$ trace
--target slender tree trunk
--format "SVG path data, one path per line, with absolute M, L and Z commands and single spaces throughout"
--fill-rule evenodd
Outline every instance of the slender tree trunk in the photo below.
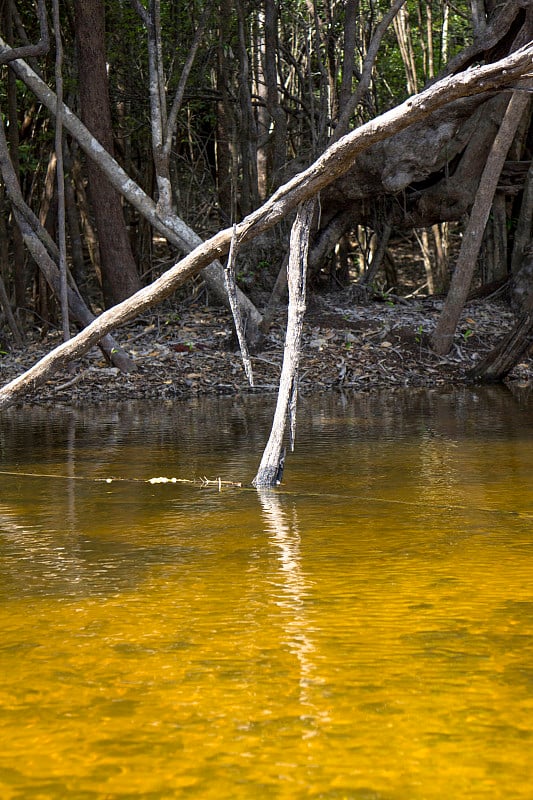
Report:
M 505 279 L 508 273 L 508 267 L 507 206 L 505 193 L 497 191 L 494 197 L 491 210 L 482 243 L 480 259 L 481 265 L 481 281 L 482 285 L 492 284 Z
M 65 205 L 65 181 L 63 151 L 63 77 L 62 73 L 63 53 L 60 24 L 59 0 L 53 0 L 53 14 L 56 50 L 55 77 L 57 104 L 55 123 L 56 179 L 57 177 L 57 213 L 58 223 L 57 227 L 59 258 L 60 286 L 60 302 L 63 336 L 64 342 L 70 338 L 67 272 L 66 216 Z
M 100 285 L 102 280 L 102 274 L 99 248 L 97 235 L 92 222 L 89 203 L 82 174 L 82 166 L 78 158 L 73 161 L 71 173 L 76 206 L 79 211 L 81 230 L 90 263 Z
M 404 5 L 394 19 L 394 26 L 404 66 L 408 90 L 409 94 L 415 94 L 418 90 L 418 84 L 409 18 L 409 14 L 407 9 Z
M 7 74 L 7 109 L 9 122 L 8 133 L 9 149 L 12 162 L 18 180 L 20 176 L 19 159 L 19 130 L 16 76 L 10 68 Z M 25 304 L 26 287 L 27 277 L 25 267 L 24 245 L 19 228 L 15 224 L 12 234 L 13 240 L 14 268 L 13 272 L 15 293 L 15 308 L 23 308 Z M 7 40 L 11 45 L 13 37 L 12 0 L 7 0 L 4 5 L 4 12 Z
M 20 329 L 19 329 L 13 314 L 3 279 L 0 274 L 0 307 L 3 311 L 7 322 L 13 336 L 15 343 L 18 347 L 22 347 L 24 343 Z
M 55 152 L 53 149 L 50 154 L 39 206 L 39 223 L 52 240 L 54 236 L 57 222 L 57 193 L 56 170 L 57 161 Z M 44 326 L 43 333 L 48 331 L 48 327 L 51 320 L 50 286 L 47 282 L 44 274 L 39 268 L 39 263 L 34 257 L 33 261 L 36 268 L 34 288 L 37 309 Z M 19 229 L 24 237 L 20 224 L 17 224 Z M 24 242 L 28 250 L 27 241 Z
M 220 0 L 219 7 L 219 38 L 217 50 L 217 73 L 216 77 L 217 87 L 220 98 L 217 102 L 216 133 L 216 171 L 218 203 L 221 218 L 220 223 L 226 226 L 236 221 L 236 177 L 234 165 L 235 158 L 234 135 L 234 121 L 228 94 L 230 83 L 230 74 L 226 48 L 230 33 L 231 7 L 230 0 Z
M 105 38 L 105 0 L 74 0 L 76 32 L 79 63 L 79 85 L 82 120 L 104 148 L 112 155 L 114 150 L 106 65 Z M 93 160 L 87 160 L 87 167 L 89 192 L 99 238 L 104 298 L 107 305 L 112 305 L 128 297 L 140 288 L 140 281 L 131 250 L 128 232 L 125 224 L 120 196 L 110 184 L 105 175 Z
M 438 81 L 415 98 L 411 98 L 377 118 L 359 127 L 331 146 L 311 165 L 277 190 L 264 204 L 236 226 L 219 232 L 209 240 L 202 243 L 150 285 L 140 290 L 137 294 L 102 314 L 74 338 L 62 344 L 22 375 L 0 389 L 0 409 L 8 407 L 22 397 L 29 387 L 34 388 L 46 380 L 55 370 L 86 351 L 107 333 L 169 297 L 184 282 L 200 272 L 204 267 L 228 252 L 232 238 L 236 235 L 240 244 L 251 241 L 265 231 L 273 227 L 304 201 L 309 200 L 351 168 L 356 158 L 369 147 L 405 129 L 445 105 L 459 98 L 501 88 L 518 80 L 530 70 L 533 45 L 529 45 L 497 62 L 468 70 L 458 75 Z
M 290 417 L 290 438 L 291 450 L 294 446 L 295 421 L 298 381 L 298 368 L 300 353 L 300 344 L 306 305 L 307 262 L 309 243 L 309 237 L 317 204 L 316 197 L 303 202 L 298 211 L 291 233 L 288 270 L 289 308 L 284 354 L 277 404 L 271 431 L 257 474 L 252 483 L 258 488 L 267 488 L 276 486 L 281 482 L 284 464 L 284 451 L 283 444 L 288 414 Z
M 339 108 L 341 113 L 351 98 L 355 69 L 357 14 L 359 4 L 359 0 L 346 0 L 344 14 L 344 29 L 343 52 L 341 85 L 339 95 Z
M 348 87 L 348 79 L 343 83 L 343 103 L 341 107 L 338 123 L 330 141 L 336 141 L 347 132 L 352 114 L 369 88 L 376 57 L 383 37 L 389 26 L 403 6 L 406 0 L 393 0 L 391 7 L 384 15 L 376 27 L 364 59 L 361 78 L 355 91 L 349 97 L 344 94 Z
M 267 81 L 265 72 L 266 50 L 265 34 L 266 18 L 265 13 L 259 8 L 254 19 L 254 29 L 253 40 L 254 52 L 253 57 L 254 79 L 253 93 L 257 99 L 255 114 L 257 122 L 257 179 L 260 202 L 264 202 L 268 194 L 272 169 L 270 163 L 270 133 L 271 117 L 267 109 L 268 96 L 267 91 Z
M 250 71 L 245 10 L 242 0 L 237 0 L 238 32 L 238 53 L 240 77 L 238 94 L 240 115 L 238 136 L 240 153 L 241 171 L 240 213 L 245 216 L 259 205 L 259 198 L 257 168 L 257 129 L 252 106 L 252 100 L 250 92 Z
M 5 281 L 8 280 L 9 272 L 9 240 L 7 232 L 6 218 L 7 214 L 7 206 L 4 185 L 0 186 L 0 307 L 3 311 L 14 340 L 17 346 L 21 347 L 24 342 L 23 334 L 18 326 L 13 313 Z
M 505 335 L 499 344 L 471 371 L 470 376 L 473 380 L 489 383 L 503 380 L 533 344 L 533 287 L 530 286 L 530 293 L 524 310 L 519 316 L 511 331 Z M 533 242 L 531 241 L 525 251 L 523 269 L 531 275 L 533 274 Z
M 446 300 L 431 340 L 432 347 L 438 355 L 444 355 L 449 352 L 460 316 L 469 291 L 480 247 L 500 174 L 509 148 L 528 102 L 527 92 L 513 92 L 508 107 L 486 163 L 467 227 L 463 238 L 459 255 Z
M 67 174 L 67 178 L 65 182 L 65 193 L 66 217 L 69 235 L 70 251 L 72 266 L 71 271 L 76 284 L 80 287 L 86 282 L 86 273 L 82 239 L 80 224 L 80 218 L 76 201 L 76 194 L 74 186 L 72 155 L 65 141 L 64 143 L 65 167 Z
M 447 291 L 449 282 L 448 269 L 449 231 L 449 226 L 447 222 L 439 224 L 432 225 L 432 231 L 435 247 L 435 261 L 433 268 L 434 290 L 438 293 L 443 293 Z
M 266 101 L 268 113 L 271 117 L 273 126 L 270 141 L 270 153 L 269 163 L 271 176 L 270 185 L 278 185 L 280 171 L 285 164 L 287 156 L 287 124 L 286 115 L 279 102 L 277 63 L 278 44 L 277 39 L 277 31 L 278 13 L 276 3 L 272 0 L 265 0 L 265 38 L 264 61 L 264 74 L 266 85 Z
M 530 260 L 524 258 L 526 248 L 533 234 L 533 161 L 531 162 L 525 182 L 519 216 L 515 232 L 511 264 L 512 281 L 511 294 L 512 299 L 517 308 L 523 309 L 533 281 L 533 275 L 531 271 L 533 264 Z

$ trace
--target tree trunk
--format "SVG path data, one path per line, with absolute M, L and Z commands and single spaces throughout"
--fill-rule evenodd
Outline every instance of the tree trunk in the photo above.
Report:
M 18 180 L 9 155 L 4 128 L 0 120 L 0 172 L 15 214 L 16 221 L 30 253 L 39 267 L 39 276 L 46 280 L 58 298 L 61 293 L 61 280 L 58 266 L 59 254 L 57 247 L 23 199 Z M 99 346 L 112 363 L 124 372 L 130 371 L 136 368 L 130 358 L 107 332 Z M 90 325 L 94 321 L 94 317 L 75 288 L 67 287 L 67 298 L 72 316 L 82 326 Z
M 87 278 L 86 274 L 83 247 L 80 224 L 80 219 L 76 202 L 76 195 L 74 187 L 74 181 L 72 173 L 73 167 L 71 153 L 64 142 L 65 164 L 65 168 L 67 172 L 67 178 L 65 182 L 65 192 L 66 214 L 70 245 L 70 250 L 72 265 L 71 271 L 77 285 L 81 287 Z
M 278 12 L 276 3 L 272 0 L 265 0 L 265 24 L 264 75 L 266 86 L 266 101 L 267 109 L 272 121 L 272 129 L 269 146 L 270 186 L 278 184 L 280 171 L 286 162 L 287 144 L 287 124 L 286 115 L 279 102 L 278 84 L 277 55 L 278 50 L 277 35 Z
M 236 4 L 238 23 L 238 52 L 240 79 L 238 96 L 239 100 L 239 119 L 238 134 L 241 168 L 240 212 L 244 217 L 259 205 L 259 198 L 257 168 L 257 128 L 253 111 L 250 89 L 250 70 L 248 54 L 248 45 L 244 3 L 240 0 L 236 0 Z
M 16 209 L 15 217 L 29 251 L 39 267 L 39 272 L 58 298 L 64 290 L 67 305 L 72 317 L 82 327 L 89 325 L 94 321 L 94 317 L 78 293 L 69 287 L 63 287 L 63 283 L 58 266 L 48 253 L 24 216 Z M 98 343 L 106 358 L 123 372 L 129 372 L 137 368 L 129 356 L 110 335 L 105 335 Z M 68 336 L 65 341 L 69 341 Z
M 529 296 L 524 312 L 520 314 L 513 328 L 484 360 L 471 371 L 470 376 L 473 380 L 490 383 L 503 380 L 506 376 L 510 372 L 533 343 L 533 284 L 531 284 Z M 524 271 L 533 276 L 533 241 L 530 241 L 529 247 L 526 248 L 523 266 Z
M 446 300 L 431 340 L 432 347 L 438 355 L 444 355 L 449 352 L 460 316 L 469 291 L 484 232 L 503 165 L 514 135 L 529 101 L 526 92 L 513 92 L 508 107 L 487 161 L 465 233 L 463 238 L 459 255 Z
M 74 137 L 81 147 L 106 175 L 110 182 L 135 209 L 159 232 L 182 252 L 189 253 L 201 244 L 201 238 L 176 214 L 164 215 L 151 198 L 129 177 L 106 149 L 102 147 L 78 118 L 72 113 L 68 107 L 64 106 L 64 126 Z M 12 61 L 12 68 L 16 73 L 51 111 L 55 111 L 56 99 L 54 94 L 47 86 L 24 61 Z M 224 268 L 215 255 L 211 263 L 205 264 L 201 274 L 210 290 L 222 303 L 227 302 L 224 280 Z M 259 328 L 261 314 L 239 288 L 237 292 L 243 318 L 248 321 L 247 338 L 250 345 L 255 347 L 260 339 Z M 10 52 L 0 37 L 0 56 L 3 48 Z
M 487 224 L 481 248 L 481 285 L 491 284 L 501 281 L 506 278 L 508 273 L 507 242 L 507 207 L 505 193 L 497 191 L 494 197 L 491 212 Z
M 55 140 L 56 162 L 57 192 L 57 233 L 59 256 L 60 288 L 60 301 L 63 338 L 65 342 L 70 336 L 67 272 L 66 212 L 65 195 L 65 180 L 63 150 L 63 58 L 63 49 L 61 35 L 59 0 L 53 0 L 53 17 L 56 53 L 55 70 L 55 80 L 57 100 L 57 105 L 55 121 Z
M 8 136 L 10 156 L 18 179 L 20 174 L 19 163 L 19 129 L 17 95 L 16 76 L 10 68 L 7 73 L 7 107 L 9 123 L 7 135 Z M 27 277 L 25 267 L 25 257 L 23 240 L 18 226 L 13 226 L 13 244 L 15 303 L 16 308 L 24 308 L 26 303 L 26 291 Z M 11 44 L 13 40 L 12 2 L 10 0 L 3 5 L 7 41 Z
M 237 236 L 239 244 L 250 241 L 282 220 L 300 204 L 316 195 L 350 168 L 357 156 L 374 144 L 408 127 L 429 115 L 440 107 L 461 97 L 498 88 L 513 83 L 530 70 L 533 48 L 532 44 L 497 62 L 468 70 L 458 75 L 441 80 L 416 96 L 356 129 L 331 146 L 311 165 L 282 186 L 258 209 L 236 226 L 219 232 L 209 240 L 198 245 L 195 249 L 151 284 L 110 310 L 106 311 L 77 336 L 55 349 L 29 370 L 0 389 L 0 409 L 9 406 L 23 396 L 29 386 L 34 388 L 46 380 L 53 371 L 86 351 L 107 333 L 169 297 L 176 289 L 211 263 L 228 252 L 232 237 Z
M 22 347 L 24 343 L 21 332 L 20 332 L 13 314 L 5 286 L 5 284 L 0 272 L 0 307 L 3 311 L 7 322 L 13 336 L 15 343 L 18 347 Z
M 74 0 L 76 36 L 79 62 L 79 86 L 82 120 L 102 146 L 113 155 L 113 137 L 106 66 L 105 29 L 105 9 L 104 0 Z M 128 232 L 125 224 L 120 197 L 101 170 L 93 160 L 88 160 L 87 165 L 89 194 L 97 227 L 100 249 L 104 297 L 106 305 L 112 305 L 130 296 L 140 288 L 140 281 L 131 249 Z
M 285 453 L 283 443 L 288 414 L 291 413 L 290 422 L 290 438 L 291 450 L 294 449 L 295 417 L 298 383 L 298 370 L 301 336 L 306 305 L 307 260 L 309 245 L 309 237 L 317 202 L 314 197 L 300 205 L 291 233 L 288 272 L 289 308 L 283 362 L 279 386 L 277 405 L 270 435 L 256 476 L 252 484 L 258 488 L 270 488 L 280 484 L 283 472 Z
M 511 265 L 512 278 L 511 295 L 514 305 L 519 309 L 523 309 L 530 291 L 533 284 L 533 260 L 524 258 L 527 246 L 533 234 L 533 161 L 531 162 L 525 182 L 519 216 L 515 232 Z
M 227 53 L 227 43 L 230 37 L 231 7 L 231 0 L 220 0 L 219 9 L 219 38 L 217 50 L 217 64 L 216 87 L 220 97 L 217 101 L 216 124 L 216 174 L 218 203 L 220 214 L 220 224 L 226 226 L 236 221 L 236 178 L 234 164 L 235 159 L 234 124 L 232 109 L 228 94 L 230 83 L 230 74 Z

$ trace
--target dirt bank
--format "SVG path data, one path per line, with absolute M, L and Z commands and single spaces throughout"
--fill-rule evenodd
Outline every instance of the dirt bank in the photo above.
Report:
M 512 325 L 513 316 L 503 302 L 476 301 L 465 309 L 452 352 L 445 358 L 438 357 L 428 348 L 428 335 L 434 327 L 441 303 L 432 299 L 406 301 L 394 298 L 361 306 L 335 295 L 311 301 L 306 317 L 300 373 L 300 388 L 305 392 L 341 389 L 366 392 L 387 387 L 432 386 L 464 383 L 471 367 L 486 354 Z M 116 338 L 132 356 L 137 367 L 134 372 L 123 374 L 106 362 L 98 349 L 93 349 L 69 371 L 59 371 L 50 381 L 27 396 L 27 403 L 60 403 L 77 404 L 178 397 L 183 399 L 201 394 L 228 394 L 276 391 L 282 358 L 285 320 L 281 313 L 275 321 L 261 351 L 253 356 L 254 388 L 249 388 L 231 331 L 231 322 L 226 309 L 190 306 L 186 308 L 160 310 L 116 331 Z M 43 340 L 37 330 L 23 349 L 14 349 L 4 342 L 0 359 L 0 378 L 3 385 L 28 368 L 60 341 L 59 333 L 50 335 Z M 509 377 L 509 381 L 527 384 L 533 379 L 533 361 L 528 355 Z

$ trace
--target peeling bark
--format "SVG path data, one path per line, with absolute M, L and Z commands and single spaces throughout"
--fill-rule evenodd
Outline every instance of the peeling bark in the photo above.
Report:
M 298 368 L 300 352 L 300 344 L 306 305 L 307 262 L 309 243 L 309 237 L 317 204 L 316 198 L 312 198 L 305 201 L 299 208 L 291 232 L 288 271 L 289 308 L 283 362 L 279 385 L 278 398 L 271 431 L 258 471 L 252 483 L 256 488 L 272 488 L 281 482 L 284 467 L 285 451 L 283 447 L 287 418 L 291 410 L 290 442 L 292 451 L 294 447 L 295 425 L 295 415 L 298 385 Z

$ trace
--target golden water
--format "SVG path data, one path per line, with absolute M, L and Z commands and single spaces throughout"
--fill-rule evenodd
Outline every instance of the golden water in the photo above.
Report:
M 253 398 L 95 410 L 11 411 L 1 419 L 0 560 L 0 798 L 119 800 L 125 798 L 288 799 L 422 800 L 532 798 L 533 731 L 533 408 L 530 401 L 493 389 L 487 392 L 411 393 L 390 398 L 314 397 L 301 402 L 297 453 L 288 457 L 284 486 L 272 492 L 140 482 L 158 475 L 251 480 L 267 431 L 272 401 Z M 93 479 L 111 476 L 127 479 L 106 483 Z

